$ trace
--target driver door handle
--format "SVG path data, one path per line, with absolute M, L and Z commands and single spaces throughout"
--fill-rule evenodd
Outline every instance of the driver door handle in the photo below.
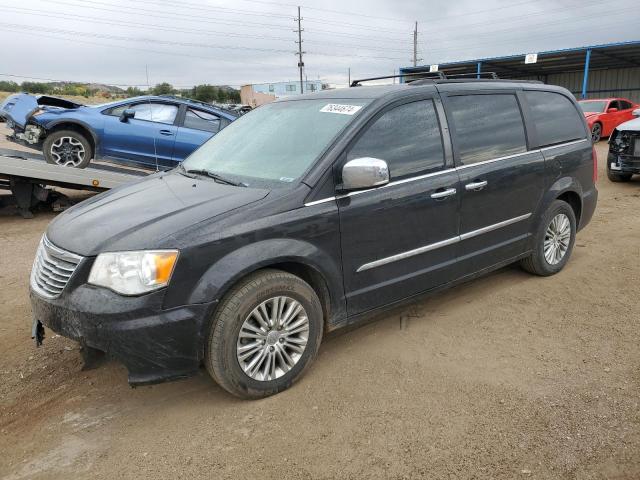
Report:
M 159 131 L 160 134 L 167 136 L 173 135 L 173 132 L 170 130 L 166 130 L 164 129 Z
M 477 191 L 483 189 L 489 183 L 486 181 L 475 181 L 473 182 L 465 185 L 465 189 L 468 191 Z
M 445 198 L 456 194 L 456 189 L 454 188 L 449 188 L 449 189 L 437 191 L 431 194 L 431 198 L 436 200 Z

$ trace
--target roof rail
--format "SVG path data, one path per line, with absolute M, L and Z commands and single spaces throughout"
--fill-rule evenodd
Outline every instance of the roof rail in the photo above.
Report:
M 432 75 L 438 79 L 446 79 L 447 77 L 443 72 L 437 71 L 439 72 L 430 72 L 412 73 L 375 77 L 353 80 L 349 86 L 352 87 L 360 86 L 361 82 L 372 81 L 376 80 L 389 79 L 409 77 L 419 77 L 419 79 L 425 79 L 427 75 Z
M 474 78 L 479 79 L 484 78 L 483 75 L 491 79 L 499 79 L 498 75 L 494 72 L 477 72 L 475 73 L 469 72 L 467 73 L 463 73 L 447 74 L 445 79 L 464 78 Z

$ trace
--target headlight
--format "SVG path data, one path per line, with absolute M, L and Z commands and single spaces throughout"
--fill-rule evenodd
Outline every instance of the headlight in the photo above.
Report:
M 36 116 L 40 115 L 47 112 L 45 111 L 47 110 L 39 109 L 30 115 L 32 116 Z
M 144 251 L 112 252 L 99 254 L 94 263 L 89 276 L 89 284 L 105 287 L 124 295 L 138 295 L 161 288 L 169 284 L 178 255 L 178 250 L 163 250 L 161 251 Z

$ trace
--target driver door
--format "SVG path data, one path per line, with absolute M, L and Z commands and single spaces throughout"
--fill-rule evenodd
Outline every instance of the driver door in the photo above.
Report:
M 459 182 L 457 173 L 445 159 L 445 143 L 449 152 L 449 139 L 443 141 L 440 125 L 444 120 L 438 98 L 426 97 L 419 100 L 405 101 L 388 107 L 371 120 L 347 150 L 341 165 L 355 158 L 371 157 L 387 161 L 391 182 L 380 187 L 357 191 L 338 197 L 344 280 L 348 314 L 354 315 L 379 306 L 385 305 L 433 288 L 452 280 L 455 246 L 458 236 Z

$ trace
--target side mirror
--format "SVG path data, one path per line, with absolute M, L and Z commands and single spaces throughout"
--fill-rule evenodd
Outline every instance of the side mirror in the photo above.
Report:
M 389 171 L 387 163 L 383 160 L 369 157 L 364 157 L 348 161 L 342 168 L 342 190 L 354 190 L 366 188 L 370 188 L 383 185 L 389 183 Z
M 618 108 L 612 107 L 614 108 L 608 108 L 606 113 L 613 113 L 618 112 Z
M 632 111 L 632 115 L 635 117 L 640 117 L 640 108 L 638 108 Z
M 135 110 L 131 109 L 124 109 L 122 113 L 119 118 L 121 122 L 127 122 L 130 118 L 134 118 L 136 113 Z

